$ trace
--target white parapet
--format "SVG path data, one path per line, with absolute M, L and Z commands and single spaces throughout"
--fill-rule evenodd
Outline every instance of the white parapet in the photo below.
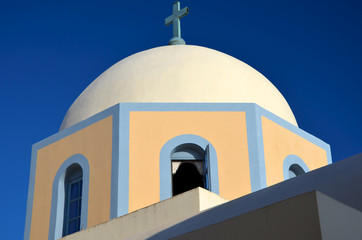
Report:
M 227 200 L 209 191 L 202 188 L 196 188 L 166 200 L 157 203 L 141 209 L 123 216 L 70 235 L 63 238 L 65 240 L 92 240 L 105 239 L 109 240 L 130 239 L 141 239 L 144 234 L 148 236 L 150 232 L 154 231 L 156 232 L 160 230 L 171 226 L 181 221 L 196 215 L 203 211 L 227 202 Z

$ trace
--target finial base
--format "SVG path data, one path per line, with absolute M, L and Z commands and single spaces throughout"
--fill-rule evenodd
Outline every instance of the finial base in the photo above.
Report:
M 186 42 L 180 37 L 174 37 L 172 38 L 171 38 L 168 44 L 169 45 L 186 45 Z

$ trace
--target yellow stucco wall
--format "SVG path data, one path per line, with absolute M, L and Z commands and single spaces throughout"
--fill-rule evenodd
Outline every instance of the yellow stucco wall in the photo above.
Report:
M 159 175 L 160 150 L 167 141 L 177 136 L 185 134 L 192 134 L 197 135 L 206 139 L 213 145 L 217 153 L 219 180 L 219 186 L 220 196 L 230 200 L 251 192 L 249 166 L 245 112 L 130 112 L 129 155 L 129 211 L 131 212 L 159 201 L 160 190 Z
M 62 163 L 74 154 L 82 154 L 88 159 L 90 168 L 88 212 L 88 227 L 90 227 L 110 219 L 110 206 L 111 176 L 112 144 L 112 115 L 106 118 L 66 137 L 43 148 L 38 150 L 37 155 L 37 160 L 35 182 L 30 238 L 34 240 L 44 239 L 48 239 L 49 222 L 50 216 L 53 181 L 58 170 Z
M 267 186 L 275 184 L 284 180 L 283 169 L 283 160 L 289 155 L 293 154 L 298 156 L 303 160 L 310 170 L 312 170 L 327 165 L 327 155 L 326 150 L 290 131 L 279 125 L 266 117 L 262 116 L 262 125 L 265 161 L 266 173 Z

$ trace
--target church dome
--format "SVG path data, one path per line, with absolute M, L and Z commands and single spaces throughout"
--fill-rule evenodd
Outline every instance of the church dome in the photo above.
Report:
M 272 83 L 255 69 L 233 57 L 215 50 L 203 47 L 188 45 L 175 45 L 155 48 L 134 54 L 116 63 L 97 78 L 82 92 L 69 109 L 62 123 L 60 130 L 67 128 L 89 117 L 118 103 L 131 102 L 209 103 L 255 103 L 291 123 L 297 125 L 295 118 L 287 102 L 282 95 Z

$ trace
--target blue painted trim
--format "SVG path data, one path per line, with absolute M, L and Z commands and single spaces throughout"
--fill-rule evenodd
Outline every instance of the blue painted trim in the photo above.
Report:
M 36 143 L 32 147 L 32 153 L 30 170 L 27 208 L 24 235 L 24 240 L 30 239 L 30 235 L 32 214 L 34 194 L 35 181 L 37 160 L 37 152 L 38 150 L 47 146 L 62 139 L 91 125 L 112 115 L 119 118 L 119 103 L 85 120 L 74 125 L 55 134 Z M 113 164 L 117 165 L 118 158 L 117 157 L 117 153 L 112 153 L 112 172 L 113 170 Z M 112 141 L 116 138 L 119 133 L 115 132 L 113 128 L 112 137 Z M 114 122 L 113 127 L 115 127 L 115 124 L 120 124 L 113 120 Z M 114 201 L 114 197 L 111 201 L 111 206 Z M 116 143 L 113 142 L 113 150 Z M 114 178 L 112 174 L 112 182 Z
M 327 154 L 327 162 L 328 164 L 332 164 L 332 160 L 331 151 L 330 145 L 326 144 L 328 145 L 326 150 Z
M 259 114 L 273 121 L 283 127 L 303 138 L 324 149 L 327 153 L 327 158 L 329 163 L 332 163 L 330 148 L 329 144 L 308 133 L 296 126 L 281 118 L 265 109 L 254 103 L 120 103 L 121 107 L 130 111 L 240 111 L 247 112 L 253 109 L 255 109 L 256 114 Z M 259 132 L 259 128 L 257 128 L 257 133 Z
M 257 190 L 266 186 L 264 156 L 261 123 L 261 115 L 264 116 L 296 134 L 326 150 L 328 163 L 332 163 L 330 146 L 324 142 L 268 111 L 253 103 L 119 103 L 97 114 L 57 133 L 33 145 L 28 194 L 26 224 L 25 226 L 24 239 L 29 239 L 30 232 L 36 168 L 37 151 L 46 146 L 62 139 L 113 114 L 112 149 L 112 162 L 111 205 L 110 214 L 111 218 L 117 217 L 128 213 L 129 189 L 129 118 L 130 111 L 225 111 L 246 112 L 247 129 L 252 191 Z
M 54 179 L 53 184 L 52 191 L 51 210 L 49 226 L 49 235 L 48 239 L 51 240 L 62 238 L 64 217 L 64 206 L 65 196 L 64 181 L 66 173 L 68 167 L 74 164 L 79 164 L 82 169 L 83 173 L 82 194 L 82 201 L 80 230 L 87 228 L 88 208 L 89 186 L 89 165 L 88 161 L 84 155 L 80 154 L 75 154 L 67 159 L 60 167 L 57 172 Z
M 24 240 L 29 240 L 30 238 L 31 221 L 32 217 L 32 212 L 34 195 L 35 179 L 37 159 L 37 150 L 33 145 L 32 148 L 32 152 L 30 169 L 29 184 L 28 191 L 27 204 L 26 217 L 24 235 Z
M 117 112 L 118 107 L 118 103 L 117 105 L 111 107 L 101 112 L 96 114 L 91 117 L 80 122 L 53 135 L 42 140 L 32 145 L 37 149 L 40 149 L 44 147 L 60 140 L 91 125 L 103 119 L 112 115 Z
M 328 150 L 329 145 L 321 140 L 274 114 L 254 103 L 120 103 L 121 107 L 130 111 L 248 111 L 254 108 L 258 114 L 259 110 L 261 115 L 271 120 L 285 128 L 300 136 L 322 148 Z
M 296 126 L 279 117 L 278 116 L 255 104 L 256 108 L 258 108 L 261 113 L 261 115 L 269 119 L 283 127 L 288 130 L 307 140 L 327 151 L 327 156 L 330 155 L 330 148 L 329 144 L 328 144 L 316 137 L 310 134 Z
M 120 103 L 121 107 L 126 109 L 129 111 L 187 111 L 244 111 L 248 109 L 252 106 L 257 104 L 251 103 Z
M 263 138 L 261 118 L 261 114 L 260 109 L 256 107 L 256 104 L 253 105 L 246 113 L 247 136 L 248 142 L 249 163 L 250 175 L 251 187 L 251 191 L 253 192 L 261 189 L 267 187 L 266 174 L 265 162 L 264 151 Z
M 111 181 L 111 196 L 110 215 L 110 219 L 112 219 L 118 217 L 119 209 L 119 183 L 120 173 L 119 169 L 120 163 L 120 143 L 119 145 L 120 137 L 120 118 L 119 111 L 120 105 L 118 104 L 114 106 L 113 118 L 112 125 L 113 125 L 112 130 L 112 158 Z
M 210 175 L 210 191 L 219 194 L 218 168 L 217 155 L 215 150 L 211 143 L 205 139 L 199 136 L 190 134 L 185 134 L 173 138 L 166 142 L 162 148 L 160 152 L 160 201 L 167 199 L 172 197 L 172 184 L 171 161 L 171 156 L 172 152 L 177 146 L 188 143 L 191 144 L 195 144 L 201 147 L 202 149 L 206 149 L 206 146 L 209 145 L 210 159 L 210 167 L 209 171 Z
M 289 169 L 291 165 L 296 164 L 300 166 L 304 171 L 304 172 L 308 172 L 310 171 L 308 167 L 305 163 L 299 156 L 295 155 L 289 155 L 284 159 L 283 164 L 283 170 L 284 180 L 288 180 L 289 178 Z
M 129 116 L 129 110 L 122 104 L 120 104 L 119 119 L 119 153 L 118 180 L 117 213 L 117 217 L 127 214 L 129 210 Z

